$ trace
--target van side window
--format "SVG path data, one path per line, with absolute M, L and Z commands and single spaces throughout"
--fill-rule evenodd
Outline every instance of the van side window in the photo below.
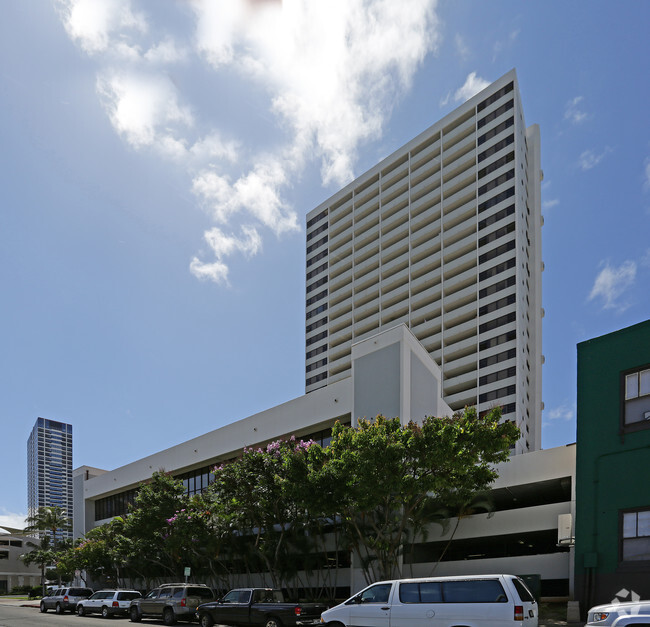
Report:
M 399 593 L 401 603 L 435 603 L 442 602 L 442 594 L 439 582 L 427 582 L 415 583 L 411 582 L 400 584 Z
M 387 603 L 388 601 L 392 584 L 378 584 L 367 589 L 361 594 L 361 603 Z
M 446 581 L 442 583 L 444 603 L 504 603 L 508 600 L 505 592 L 501 584 L 498 580 L 468 580 L 464 581 Z

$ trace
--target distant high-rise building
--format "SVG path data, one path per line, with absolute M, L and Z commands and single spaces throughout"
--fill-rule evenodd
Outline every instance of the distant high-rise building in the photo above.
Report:
M 60 507 L 69 519 L 73 518 L 72 443 L 72 425 L 38 417 L 36 422 L 28 439 L 27 449 L 28 463 L 28 512 L 31 517 L 37 512 L 39 507 Z M 72 531 L 57 532 L 57 537 L 72 537 Z
M 352 344 L 393 325 L 405 323 L 442 370 L 443 398 L 453 410 L 475 405 L 481 412 L 499 404 L 505 419 L 515 420 L 523 433 L 515 453 L 541 448 L 541 318 L 541 179 L 539 127 L 525 125 L 516 75 L 512 70 L 307 214 L 306 283 L 306 389 L 307 393 L 350 376 Z

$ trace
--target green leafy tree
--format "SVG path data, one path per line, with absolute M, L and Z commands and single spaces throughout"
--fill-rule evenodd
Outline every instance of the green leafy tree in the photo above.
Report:
M 388 579 L 401 574 L 403 547 L 414 540 L 412 528 L 424 529 L 432 501 L 451 504 L 471 501 L 472 496 L 487 487 L 497 476 L 494 465 L 508 459 L 510 448 L 519 435 L 517 427 L 509 422 L 500 423 L 500 412 L 496 410 L 481 418 L 474 409 L 466 409 L 464 413 L 444 418 L 426 418 L 421 425 L 412 422 L 403 427 L 398 419 L 389 420 L 379 415 L 374 421 L 361 421 L 356 429 L 336 424 L 331 443 L 326 451 L 327 459 L 322 469 L 321 486 L 329 491 L 327 497 L 336 507 L 347 537 L 361 564 L 367 580 Z
M 35 564 L 40 568 L 41 574 L 41 581 L 42 595 L 45 596 L 45 583 L 46 579 L 45 575 L 46 569 L 49 565 L 53 564 L 55 560 L 55 553 L 52 548 L 52 543 L 49 535 L 44 535 L 37 544 L 30 541 L 26 542 L 27 546 L 32 547 L 32 550 L 19 556 L 25 565 Z
M 215 478 L 207 495 L 213 505 L 218 506 L 220 514 L 229 522 L 233 544 L 239 545 L 239 554 L 251 571 L 268 572 L 273 587 L 280 587 L 297 574 L 297 538 L 303 537 L 308 514 L 296 486 L 305 481 L 307 473 L 306 452 L 314 443 L 292 439 L 285 441 L 279 440 L 257 449 L 247 448 L 240 458 L 228 464 L 217 467 L 214 471 Z M 249 552 L 245 549 L 246 543 L 253 550 Z
M 35 513 L 26 519 L 26 524 L 25 531 L 29 533 L 37 532 L 49 532 L 52 542 L 52 547 L 55 551 L 57 547 L 57 534 L 61 531 L 66 532 L 71 530 L 71 524 L 64 511 L 61 507 L 56 506 L 50 507 L 41 506 Z M 43 534 L 39 533 L 39 537 Z
M 183 573 L 183 563 L 179 556 L 171 553 L 167 548 L 167 537 L 169 533 L 168 519 L 172 518 L 177 511 L 187 508 L 188 499 L 181 481 L 175 479 L 169 474 L 161 470 L 153 473 L 151 481 L 139 488 L 134 504 L 126 517 L 120 534 L 123 538 L 122 550 L 125 554 L 125 560 L 131 569 L 141 577 L 145 582 L 162 577 L 180 578 Z

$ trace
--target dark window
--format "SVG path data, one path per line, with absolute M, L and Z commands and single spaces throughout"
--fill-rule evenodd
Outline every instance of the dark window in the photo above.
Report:
M 504 590 L 501 584 L 498 580 L 469 580 L 465 581 L 446 581 L 442 583 L 444 603 L 506 603 L 508 600 Z
M 507 351 L 502 352 L 492 356 L 485 358 L 479 360 L 479 367 L 484 368 L 516 357 L 516 349 L 512 348 Z
M 307 379 L 306 381 L 306 385 L 311 385 L 311 384 L 319 382 L 327 378 L 327 373 L 322 373 Z
M 327 331 L 322 331 L 324 332 L 319 333 L 312 337 L 307 340 L 306 345 L 308 346 L 327 337 L 328 334 Z
M 307 222 L 307 228 L 308 228 L 315 224 L 322 219 L 324 219 L 328 214 L 328 209 L 324 209 L 324 210 L 320 212 L 320 213 L 309 220 Z
M 480 213 L 494 206 L 510 197 L 514 196 L 515 192 L 514 186 L 510 188 L 483 202 L 479 204 L 478 209 L 479 213 Z
M 318 347 L 306 353 L 306 358 L 308 359 L 315 356 L 327 351 L 327 345 L 325 344 L 323 345 Z
M 318 328 L 327 324 L 327 317 L 326 317 L 314 322 L 306 327 L 306 332 L 308 333 Z
M 393 584 L 379 584 L 364 590 L 361 594 L 361 603 L 387 603 L 392 585 Z
M 325 358 L 318 361 L 308 365 L 306 368 L 306 373 L 308 373 L 321 367 L 327 365 L 327 358 Z
M 508 269 L 513 268 L 516 264 L 515 258 L 512 258 L 484 271 L 479 274 L 479 280 L 481 281 L 495 276 L 500 273 L 505 271 Z
M 479 146 L 489 140 L 493 138 L 510 127 L 514 125 L 514 117 L 511 117 L 506 120 L 495 127 L 478 138 L 478 142 L 477 142 Z
M 516 278 L 512 276 L 504 280 L 498 282 L 490 286 L 483 288 L 479 291 L 479 297 L 483 298 L 491 295 L 506 288 L 514 286 L 516 282 Z
M 477 111 L 480 112 L 482 111 L 490 105 L 494 103 L 507 94 L 514 90 L 514 85 L 512 81 L 505 86 L 477 105 Z
M 484 117 L 478 120 L 477 126 L 478 130 L 490 122 L 496 119 L 507 111 L 514 107 L 514 100 L 510 100 L 493 111 Z
M 325 263 L 307 273 L 306 278 L 308 280 L 319 274 L 324 271 L 328 268 L 328 264 L 326 261 Z
M 501 388 L 479 395 L 479 402 L 485 402 L 511 395 L 516 393 L 516 385 L 511 385 Z
M 309 241 L 321 233 L 328 229 L 328 223 L 325 223 L 313 230 L 308 232 L 307 237 L 307 241 Z
M 506 369 L 488 374 L 489 375 L 484 375 L 479 378 L 479 385 L 485 385 L 490 384 L 495 382 L 501 380 L 515 376 L 516 372 L 516 367 L 513 366 Z
M 484 194 L 514 178 L 514 169 L 504 173 L 485 184 L 478 188 L 478 194 L 480 195 Z
M 516 331 L 513 330 L 508 332 L 480 342 L 479 346 L 479 350 L 485 350 L 509 341 L 516 339 Z
M 498 142 L 478 155 L 478 161 L 479 163 L 486 159 L 495 154 L 510 144 L 514 143 L 514 135 L 512 134 Z
M 514 249 L 515 247 L 515 241 L 511 240 L 479 256 L 479 263 L 484 263 L 493 259 L 501 255 Z
M 512 222 L 484 236 L 479 239 L 479 246 L 483 246 L 496 240 L 510 233 L 514 232 L 516 223 Z
M 312 257 L 307 260 L 307 267 L 309 267 L 318 261 L 322 259 L 328 255 L 328 251 L 327 249 L 322 251 L 318 254 Z
M 327 303 L 323 303 L 325 304 L 322 304 L 318 307 L 314 309 L 307 312 L 306 317 L 307 320 L 327 310 L 328 306 Z
M 479 332 L 484 333 L 495 329 L 516 320 L 516 312 L 511 312 L 509 313 L 479 325 Z
M 442 602 L 441 582 L 422 582 L 420 583 L 401 583 L 399 589 L 399 598 L 402 603 L 437 603 Z
M 514 151 L 513 151 L 501 157 L 492 163 L 479 170 L 478 174 L 478 178 L 481 179 L 495 171 L 504 165 L 513 161 L 515 157 Z
M 307 247 L 306 251 L 307 253 L 308 254 L 317 248 L 325 244 L 328 240 L 328 236 L 327 235 L 322 238 L 316 242 Z
M 515 303 L 516 299 L 516 294 L 510 294 L 510 295 L 497 300 L 490 303 L 479 308 L 479 315 L 482 316 L 514 303 Z
M 315 303 L 324 298 L 328 295 L 328 291 L 324 290 L 318 294 L 307 299 L 306 304 L 308 306 Z
M 622 561 L 650 561 L 650 508 L 639 510 L 622 512 L 621 519 L 621 555 Z
M 315 289 L 316 289 L 327 283 L 329 277 L 325 276 L 313 283 L 307 286 L 306 292 L 308 294 Z

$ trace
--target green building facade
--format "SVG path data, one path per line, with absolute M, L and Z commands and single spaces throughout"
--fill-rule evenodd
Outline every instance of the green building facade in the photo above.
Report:
M 616 598 L 627 600 L 650 597 L 650 320 L 578 344 L 577 381 L 577 437 L 575 549 L 575 591 L 584 611 L 593 605 L 609 602 Z

